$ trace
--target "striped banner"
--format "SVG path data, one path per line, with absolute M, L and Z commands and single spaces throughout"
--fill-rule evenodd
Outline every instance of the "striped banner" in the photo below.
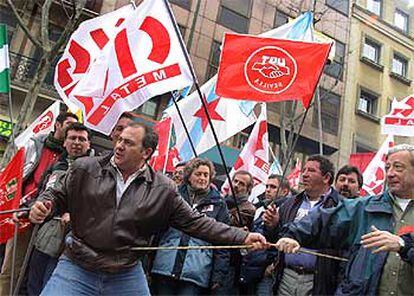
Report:
M 7 41 L 7 29 L 5 24 L 0 24 L 0 93 L 7 93 L 10 91 L 9 70 L 10 67 L 9 64 L 8 46 Z

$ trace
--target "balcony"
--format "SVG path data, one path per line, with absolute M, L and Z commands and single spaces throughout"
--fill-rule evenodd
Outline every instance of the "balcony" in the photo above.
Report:
M 14 52 L 10 52 L 10 70 L 11 84 L 23 88 L 27 90 L 36 72 L 38 66 L 39 60 L 19 54 Z M 57 93 L 54 87 L 54 63 L 46 77 L 41 89 L 41 92 L 50 96 L 57 96 Z

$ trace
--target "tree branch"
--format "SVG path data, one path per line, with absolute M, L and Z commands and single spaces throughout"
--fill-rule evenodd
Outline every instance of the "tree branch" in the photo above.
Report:
M 52 2 L 52 0 L 46 0 L 43 5 L 42 7 L 41 18 L 41 36 L 42 42 L 44 46 L 44 50 L 47 52 L 51 50 L 49 38 L 49 15 L 50 9 Z
M 58 54 L 65 43 L 67 42 L 69 34 L 71 34 L 76 26 L 78 25 L 82 11 L 86 4 L 86 0 L 79 0 L 78 4 L 76 6 L 75 12 L 70 19 L 61 35 L 53 47 L 52 50 L 53 53 Z
M 7 0 L 8 5 L 10 6 L 18 22 L 18 23 L 29 39 L 34 45 L 43 49 L 44 49 L 43 45 L 33 36 L 28 28 L 24 23 L 23 19 L 20 16 L 16 8 L 12 2 L 12 0 Z
M 60 5 L 61 5 L 64 12 L 67 18 L 70 19 L 70 16 L 67 10 L 63 1 L 64 0 L 60 0 Z M 73 6 L 73 2 L 71 2 L 72 5 L 70 6 Z

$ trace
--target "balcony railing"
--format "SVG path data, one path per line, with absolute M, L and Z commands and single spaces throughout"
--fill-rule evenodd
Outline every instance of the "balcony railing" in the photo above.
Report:
M 39 60 L 16 53 L 10 51 L 10 72 L 11 80 L 12 84 L 15 84 L 27 89 L 29 86 L 36 72 L 39 62 Z M 56 95 L 56 91 L 54 87 L 54 70 L 55 62 L 47 74 L 47 75 L 42 85 L 42 90 L 52 95 Z

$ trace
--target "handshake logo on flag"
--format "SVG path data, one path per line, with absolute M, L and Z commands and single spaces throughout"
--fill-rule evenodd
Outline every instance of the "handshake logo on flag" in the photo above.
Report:
M 272 46 L 267 46 L 258 49 L 250 55 L 246 62 L 244 71 L 247 82 L 255 89 L 260 92 L 272 94 L 277 94 L 284 91 L 292 84 L 296 77 L 297 69 L 296 62 L 291 55 L 280 47 Z

